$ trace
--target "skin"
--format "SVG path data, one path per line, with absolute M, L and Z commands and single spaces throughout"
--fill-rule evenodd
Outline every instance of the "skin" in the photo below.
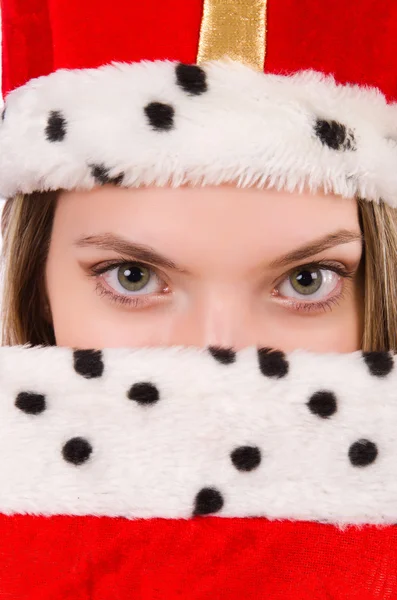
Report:
M 319 352 L 349 352 L 359 349 L 362 330 L 362 291 L 360 262 L 362 245 L 357 206 L 355 200 L 320 194 L 292 194 L 272 190 L 238 189 L 234 187 L 120 189 L 110 184 L 87 192 L 63 192 L 57 204 L 46 270 L 46 286 L 57 345 L 79 348 L 186 345 L 201 347 L 211 345 L 240 349 L 251 345 L 278 348 L 288 352 L 298 348 Z M 125 289 L 134 274 L 140 291 Z M 115 245 L 115 239 L 140 247 L 129 249 Z M 314 293 L 303 295 L 309 283 L 320 286 Z M 348 277 L 331 271 L 330 266 L 347 271 Z M 99 274 L 93 271 L 111 266 L 112 270 Z M 121 267 L 113 266 L 120 260 L 129 262 Z M 161 255 L 163 260 L 153 257 L 152 253 Z

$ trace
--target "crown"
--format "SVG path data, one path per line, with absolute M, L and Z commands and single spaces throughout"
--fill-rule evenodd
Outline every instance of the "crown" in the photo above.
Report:
M 58 0 L 49 4 L 38 1 L 34 18 L 27 18 L 20 1 L 9 1 L 3 16 L 3 90 L 7 98 L 0 131 L 0 194 L 8 198 L 20 193 L 61 189 L 88 189 L 108 182 L 127 187 L 146 185 L 215 185 L 223 183 L 300 191 L 305 188 L 397 205 L 397 108 L 393 101 L 397 94 L 397 60 L 393 47 L 397 26 L 397 6 L 392 2 L 383 2 L 383 10 L 373 11 L 373 1 L 365 0 L 354 10 L 339 0 L 330 8 L 313 0 L 297 3 L 286 0 L 190 0 L 168 0 L 160 4 L 149 0 L 142 6 L 121 0 L 109 10 L 107 2 L 81 3 L 76 0 Z

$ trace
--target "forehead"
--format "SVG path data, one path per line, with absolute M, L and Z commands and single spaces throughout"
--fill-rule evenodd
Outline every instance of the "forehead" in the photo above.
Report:
M 240 189 L 227 185 L 215 187 L 193 188 L 157 188 L 121 189 L 114 186 L 106 186 L 86 192 L 65 192 L 61 194 L 55 216 L 53 235 L 67 241 L 81 236 L 109 232 L 163 251 L 183 250 L 188 254 L 190 249 L 221 245 L 230 248 L 238 247 L 240 252 L 250 250 L 275 254 L 311 241 L 338 230 L 345 229 L 359 232 L 358 210 L 356 201 L 331 195 L 304 193 L 300 194 L 274 190 Z

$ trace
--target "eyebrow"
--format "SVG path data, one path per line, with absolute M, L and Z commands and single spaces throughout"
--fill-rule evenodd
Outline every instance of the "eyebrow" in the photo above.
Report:
M 155 265 L 159 267 L 174 270 L 183 273 L 187 271 L 167 257 L 159 253 L 149 246 L 129 241 L 123 238 L 110 233 L 96 235 L 84 236 L 78 239 L 74 244 L 78 247 L 92 247 L 102 250 L 113 251 L 127 259 L 134 261 L 139 261 Z M 313 241 L 305 245 L 295 249 L 281 256 L 270 263 L 270 268 L 278 268 L 286 266 L 292 263 L 304 260 L 330 248 L 355 241 L 362 241 L 362 235 L 348 230 L 340 230 Z
M 75 246 L 80 247 L 93 247 L 102 250 L 113 251 L 129 260 L 148 263 L 163 268 L 174 270 L 180 272 L 184 272 L 185 270 L 167 257 L 160 254 L 149 246 L 129 241 L 123 238 L 110 233 L 86 236 L 80 238 L 75 242 Z
M 326 250 L 337 246 L 355 241 L 363 241 L 362 235 L 356 232 L 345 230 L 340 230 L 326 235 L 318 239 L 297 248 L 281 256 L 270 263 L 270 268 L 277 268 L 286 266 L 292 263 L 300 261 L 309 258 Z

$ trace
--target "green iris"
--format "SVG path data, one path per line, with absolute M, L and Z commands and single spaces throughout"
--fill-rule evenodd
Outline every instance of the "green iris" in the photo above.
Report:
M 129 291 L 134 292 L 141 291 L 148 283 L 150 279 L 151 273 L 150 269 L 136 263 L 131 264 L 122 266 L 117 269 L 117 274 L 118 280 L 122 287 Z
M 304 269 L 299 269 L 295 271 L 290 275 L 289 279 L 292 286 L 294 290 L 300 294 L 305 295 L 311 295 L 319 290 L 323 282 L 323 277 L 321 269 L 314 269 L 306 268 Z

